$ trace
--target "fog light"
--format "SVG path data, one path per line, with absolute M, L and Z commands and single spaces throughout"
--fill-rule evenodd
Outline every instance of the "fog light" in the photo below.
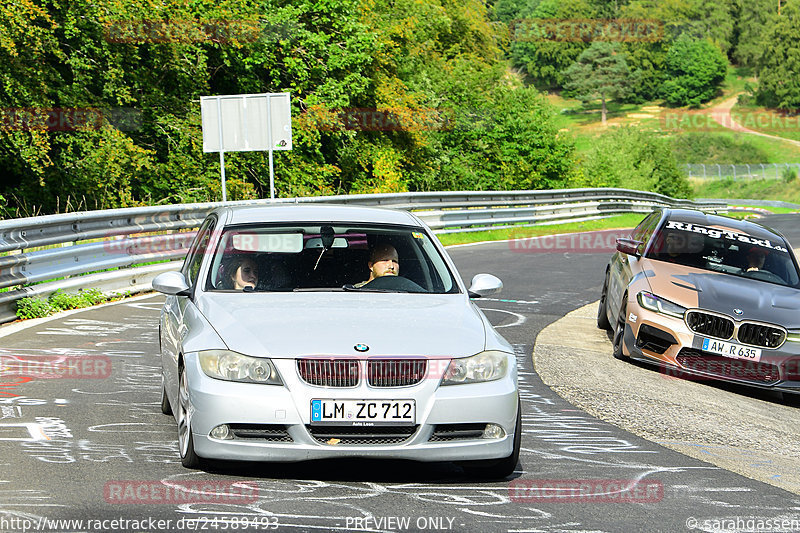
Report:
M 499 439 L 505 437 L 505 432 L 501 426 L 494 424 L 487 424 L 485 428 L 483 433 L 482 438 L 487 439 Z
M 210 436 L 215 439 L 225 440 L 229 440 L 233 439 L 233 435 L 228 425 L 224 424 L 216 427 L 210 432 Z

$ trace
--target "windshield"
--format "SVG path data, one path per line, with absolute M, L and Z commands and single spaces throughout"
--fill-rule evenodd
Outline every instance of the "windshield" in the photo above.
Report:
M 266 224 L 227 227 L 224 231 L 214 253 L 205 290 L 255 292 L 278 291 L 331 291 L 445 293 L 458 292 L 458 287 L 446 263 L 429 236 L 418 228 L 369 225 L 332 225 L 319 224 L 285 225 Z
M 758 235 L 749 234 L 729 228 L 714 226 L 707 227 L 684 222 L 668 221 L 654 236 L 646 257 L 671 263 L 744 277 L 776 284 L 796 287 L 800 286 L 800 276 L 784 240 L 771 233 L 761 230 Z

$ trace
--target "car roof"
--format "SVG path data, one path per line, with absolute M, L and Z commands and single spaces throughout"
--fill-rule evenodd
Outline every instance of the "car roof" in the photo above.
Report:
M 666 220 L 675 221 L 701 226 L 711 226 L 727 228 L 739 233 L 744 233 L 759 238 L 784 238 L 780 233 L 766 226 L 751 221 L 734 219 L 729 217 L 718 215 L 705 213 L 697 210 L 683 209 L 665 209 Z
M 243 224 L 259 222 L 296 222 L 301 223 L 318 222 L 341 223 L 370 223 L 421 226 L 417 218 L 406 211 L 385 208 L 330 204 L 324 205 L 294 204 L 288 205 L 252 205 L 226 206 L 214 210 L 220 214 L 227 212 L 229 216 L 226 224 Z

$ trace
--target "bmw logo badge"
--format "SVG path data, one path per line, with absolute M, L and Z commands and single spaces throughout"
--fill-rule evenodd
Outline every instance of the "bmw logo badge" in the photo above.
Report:
M 738 316 L 741 316 L 743 314 L 743 310 L 738 308 L 736 308 L 732 311 Z
M 365 344 L 361 343 L 354 345 L 354 349 L 359 352 L 365 352 L 369 350 L 369 346 Z

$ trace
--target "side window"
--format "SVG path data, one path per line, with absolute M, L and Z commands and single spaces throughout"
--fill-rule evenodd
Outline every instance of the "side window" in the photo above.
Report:
M 644 254 L 645 248 L 652 235 L 656 228 L 661 217 L 661 213 L 657 211 L 652 213 L 641 222 L 634 231 L 632 237 L 636 240 L 642 242 L 638 250 L 640 254 Z
M 216 223 L 216 219 L 208 219 L 203 224 L 198 231 L 197 236 L 190 253 L 187 258 L 182 269 L 182 272 L 186 278 L 190 286 L 194 286 L 196 282 L 203 259 L 205 255 L 209 240 Z

